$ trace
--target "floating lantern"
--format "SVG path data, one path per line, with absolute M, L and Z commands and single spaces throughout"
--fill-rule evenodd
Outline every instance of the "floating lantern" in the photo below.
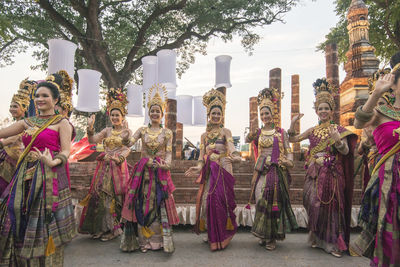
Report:
M 77 45 L 69 41 L 58 39 L 52 39 L 48 41 L 49 48 L 48 67 L 48 73 L 51 74 L 55 73 L 61 70 L 66 70 L 69 75 L 72 79 L 74 76 L 74 60 L 75 52 Z
M 79 79 L 78 90 L 78 102 L 76 110 L 86 112 L 97 112 L 100 110 L 99 105 L 99 101 L 100 83 L 101 73 L 97 71 L 89 69 L 81 69 L 77 71 Z
M 192 125 L 192 116 L 193 96 L 189 95 L 178 95 L 177 98 L 177 122 L 183 123 L 185 125 Z
M 206 108 L 203 104 L 203 97 L 201 96 L 194 96 L 193 99 L 193 108 L 194 112 L 193 117 L 193 125 L 198 126 L 205 126 L 207 121 L 207 116 L 206 112 L 207 112 Z
M 128 110 L 127 116 L 138 117 L 142 117 L 143 115 L 143 98 L 142 87 L 139 85 L 133 84 L 131 84 L 127 86 L 127 98 L 129 102 L 127 108 L 127 112 Z
M 157 57 L 155 56 L 147 56 L 142 58 L 143 74 L 143 91 L 145 91 L 150 88 L 155 84 L 157 83 Z
M 228 88 L 232 86 L 230 80 L 230 65 L 232 58 L 231 56 L 225 55 L 220 55 L 215 58 L 216 64 L 216 79 L 215 88 L 224 87 Z
M 176 80 L 176 55 L 175 51 L 166 49 L 162 50 L 161 50 L 157 53 L 158 71 L 158 83 L 163 83 L 167 88 L 170 87 L 177 87 Z

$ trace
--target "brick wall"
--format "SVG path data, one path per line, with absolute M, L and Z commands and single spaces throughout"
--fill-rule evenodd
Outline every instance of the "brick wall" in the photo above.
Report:
M 197 161 L 187 161 L 177 160 L 172 162 L 173 168 L 171 172 L 172 179 L 176 187 L 174 195 L 176 203 L 181 204 L 191 204 L 195 203 L 198 185 L 194 183 L 196 177 L 185 177 L 184 173 L 188 168 L 197 164 Z M 70 163 L 71 185 L 74 198 L 81 199 L 87 194 L 96 166 L 96 162 L 86 162 Z M 244 161 L 234 165 L 234 176 L 236 180 L 235 189 L 235 193 L 237 204 L 247 204 L 250 193 L 250 185 L 253 172 L 254 163 L 251 161 Z M 296 161 L 294 169 L 291 172 L 292 181 L 290 189 L 290 196 L 292 204 L 301 205 L 305 173 L 303 166 L 305 162 Z M 353 205 L 359 205 L 361 200 L 361 179 L 358 175 L 355 180 Z M 137 155 L 133 155 L 128 158 L 129 163 L 133 165 L 137 159 Z

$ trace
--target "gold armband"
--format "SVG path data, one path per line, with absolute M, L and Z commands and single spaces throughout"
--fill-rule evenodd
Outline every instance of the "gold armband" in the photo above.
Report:
M 295 130 L 293 130 L 289 129 L 287 132 L 290 138 L 291 137 L 297 136 L 296 135 L 296 134 Z
M 166 148 L 166 152 L 172 152 L 172 145 L 168 145 Z
M 362 110 L 362 107 L 364 106 L 359 106 L 356 111 L 355 114 L 355 118 L 361 122 L 365 122 L 363 123 L 369 122 L 372 118 L 374 114 L 374 112 L 366 112 Z
M 204 144 L 200 144 L 200 147 L 199 145 L 200 150 L 203 150 L 204 148 Z
M 234 143 L 234 141 L 232 137 L 229 137 L 227 140 L 227 142 Z

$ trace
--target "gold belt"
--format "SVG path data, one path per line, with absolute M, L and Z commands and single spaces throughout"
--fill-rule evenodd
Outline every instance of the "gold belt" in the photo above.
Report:
M 226 151 L 225 153 L 219 154 L 215 153 L 211 153 L 210 157 L 209 155 L 211 161 L 218 161 L 222 158 L 227 156 L 227 155 Z

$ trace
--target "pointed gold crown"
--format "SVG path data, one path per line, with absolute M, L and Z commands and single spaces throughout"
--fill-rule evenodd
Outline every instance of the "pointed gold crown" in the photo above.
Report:
M 215 107 L 220 107 L 223 115 L 224 115 L 226 102 L 225 95 L 221 92 L 215 89 L 211 89 L 211 90 L 204 94 L 203 99 L 203 104 L 207 109 L 207 115 L 209 115 L 212 108 Z
M 73 80 L 68 74 L 65 70 L 60 70 L 60 71 L 56 73 L 59 74 L 62 78 L 62 80 L 59 92 L 60 94 L 60 106 L 61 106 L 63 110 L 68 110 L 69 113 L 73 110 L 72 99 Z
M 260 111 L 263 107 L 268 107 L 273 116 L 274 121 L 277 125 L 279 118 L 279 116 L 277 111 L 278 109 L 278 102 L 282 97 L 283 99 L 283 95 L 281 95 L 277 89 L 273 88 L 265 88 L 259 92 L 257 99 L 258 106 Z
M 314 103 L 314 107 L 317 111 L 318 106 L 322 103 L 328 103 L 332 110 L 336 109 L 335 108 L 335 102 L 334 97 L 335 97 L 337 93 L 337 89 L 331 85 L 329 83 L 326 79 L 327 78 L 323 78 L 321 79 L 317 79 L 313 84 L 314 89 L 314 93 L 316 97 L 316 99 Z
M 166 87 L 162 84 L 154 84 L 149 90 L 147 106 L 149 110 L 152 106 L 157 105 L 160 107 L 163 113 L 165 112 L 165 110 L 167 102 L 167 92 Z M 155 91 L 154 95 L 153 96 L 153 91 Z M 162 93 L 163 97 L 161 95 Z
M 369 94 L 372 94 L 375 89 L 375 86 L 377 81 L 381 75 L 383 75 L 391 73 L 391 70 L 388 68 L 384 69 L 380 69 L 375 72 L 374 73 L 371 77 L 368 78 L 369 92 Z M 389 105 L 393 105 L 395 100 L 395 97 L 392 92 L 386 92 L 381 96 Z
M 31 94 L 35 91 L 37 83 L 35 81 L 29 80 L 26 77 L 20 84 L 19 89 L 16 94 L 13 95 L 11 102 L 15 102 L 18 103 L 21 108 L 24 112 L 26 112 L 29 106 Z
M 106 97 L 107 107 L 107 112 L 110 116 L 111 111 L 114 109 L 118 109 L 124 117 L 127 113 L 127 106 L 128 102 L 127 97 L 127 90 L 122 88 L 110 88 L 107 93 Z

